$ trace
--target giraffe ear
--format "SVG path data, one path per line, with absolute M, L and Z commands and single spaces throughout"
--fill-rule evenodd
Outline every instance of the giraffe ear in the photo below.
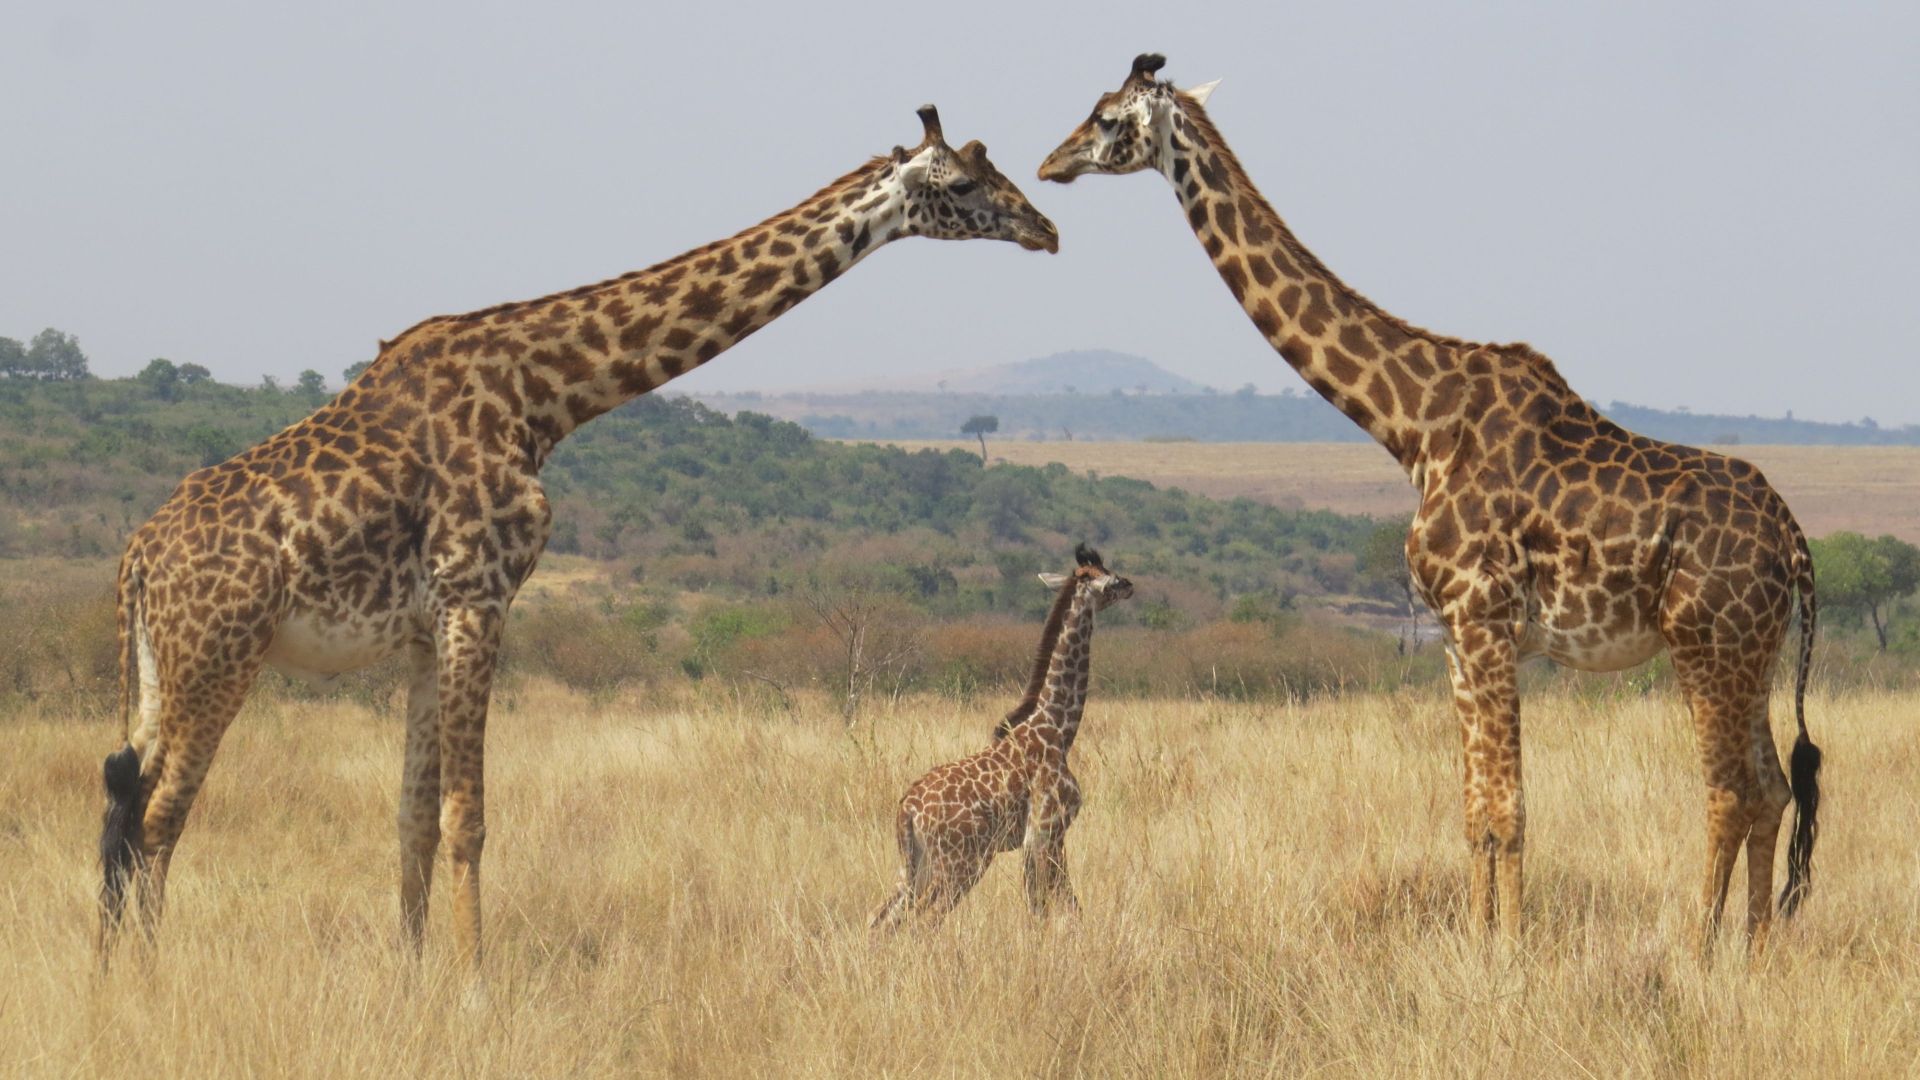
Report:
M 902 185 L 910 192 L 918 191 L 925 187 L 928 181 L 929 165 L 923 156 L 906 162 L 900 166 L 899 174 Z
M 1198 104 L 1204 106 L 1220 83 L 1221 79 L 1216 79 L 1207 83 L 1181 91 L 1184 95 Z
M 1047 588 L 1056 590 L 1064 586 L 1069 579 L 1066 575 L 1047 572 L 1042 572 L 1037 575 L 1039 579 Z

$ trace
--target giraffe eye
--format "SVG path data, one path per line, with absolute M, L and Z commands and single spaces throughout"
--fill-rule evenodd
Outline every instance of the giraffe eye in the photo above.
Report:
M 1096 115 L 1094 119 L 1097 126 L 1103 131 L 1110 132 L 1117 128 L 1119 122 L 1117 119 L 1108 117 L 1103 115 Z
M 978 186 L 976 182 L 968 180 L 961 180 L 950 185 L 949 190 L 952 195 L 962 197 L 972 192 Z

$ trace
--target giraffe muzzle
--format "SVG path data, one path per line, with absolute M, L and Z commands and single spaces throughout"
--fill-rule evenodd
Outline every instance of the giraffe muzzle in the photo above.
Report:
M 1057 253 L 1059 248 L 1059 238 L 1057 230 L 1050 220 L 1036 213 L 1032 222 L 1024 223 L 1016 229 L 1015 241 L 1024 249 L 1042 251 L 1052 254 Z
M 1073 181 L 1082 171 L 1076 157 L 1067 151 L 1066 146 L 1057 149 L 1044 160 L 1038 171 L 1038 179 L 1066 184 Z

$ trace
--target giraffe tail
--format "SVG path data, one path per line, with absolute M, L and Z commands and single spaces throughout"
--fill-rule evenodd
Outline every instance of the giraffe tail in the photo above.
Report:
M 1796 670 L 1794 707 L 1799 730 L 1789 760 L 1789 780 L 1795 807 L 1795 820 L 1787 855 L 1787 881 L 1778 901 L 1782 916 L 1791 917 L 1812 889 L 1811 860 L 1818 833 L 1817 816 L 1820 800 L 1819 775 L 1823 752 L 1810 739 L 1805 716 L 1805 693 L 1813 653 L 1817 611 L 1813 561 L 1806 539 L 1795 524 L 1793 528 L 1795 587 L 1800 606 L 1800 636 Z
M 120 921 L 128 886 L 139 860 L 142 842 L 143 810 L 141 803 L 140 755 L 131 745 L 129 735 L 134 700 L 139 690 L 138 643 L 143 583 L 131 552 L 122 558 L 119 575 L 117 605 L 117 628 L 120 659 L 120 705 L 124 743 L 103 762 L 103 776 L 107 799 L 99 848 L 103 875 L 101 893 L 101 939 L 103 947 Z

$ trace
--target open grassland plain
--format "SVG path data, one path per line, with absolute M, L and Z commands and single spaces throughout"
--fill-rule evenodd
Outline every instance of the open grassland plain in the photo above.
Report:
M 1417 506 L 1417 496 L 1393 460 L 1372 443 L 1022 442 L 1009 440 L 988 443 L 992 460 L 1034 466 L 1057 462 L 1077 471 L 1130 477 L 1223 499 L 1246 497 L 1275 505 L 1387 517 L 1411 513 Z M 1751 461 L 1781 491 L 1810 537 L 1847 529 L 1871 536 L 1886 533 L 1920 544 L 1920 447 L 1720 446 L 1712 449 Z M 978 448 L 976 441 L 897 442 L 908 449 Z
M 1094 698 L 1074 761 L 1088 801 L 1067 845 L 1081 914 L 1038 925 L 1026 913 L 1016 856 L 1006 856 L 946 922 L 871 942 L 864 920 L 893 884 L 892 806 L 909 780 L 982 743 L 1003 702 L 929 698 L 873 707 L 849 730 L 828 701 L 617 694 L 590 699 L 532 681 L 503 693 L 490 728 L 485 993 L 449 964 L 444 910 L 436 909 L 423 962 L 399 941 L 393 831 L 401 749 L 398 705 L 258 696 L 232 727 L 174 864 L 169 910 L 151 955 L 129 944 L 106 980 L 92 966 L 99 763 L 119 726 L 46 702 L 0 714 L 0 971 L 0 1068 L 12 1075 L 209 1076 L 1212 1076 L 1595 1076 L 1914 1075 L 1920 1067 L 1920 860 L 1912 832 L 1920 769 L 1920 693 L 1872 691 L 1813 697 L 1809 715 L 1828 756 L 1815 896 L 1755 962 L 1730 931 L 1705 965 L 1688 946 L 1703 845 L 1703 793 L 1686 715 L 1676 699 L 1584 683 L 1527 699 L 1528 936 L 1507 956 L 1466 931 L 1456 731 L 1439 689 L 1269 705 Z

